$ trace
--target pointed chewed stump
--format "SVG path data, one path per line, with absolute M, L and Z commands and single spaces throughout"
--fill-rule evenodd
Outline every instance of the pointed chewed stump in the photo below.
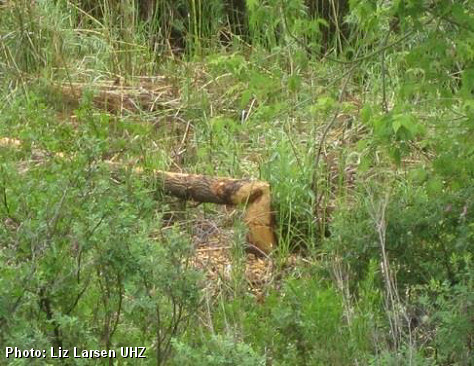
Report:
M 241 205 L 245 206 L 245 213 L 244 220 L 249 229 L 248 240 L 251 244 L 257 248 L 256 252 L 262 252 L 268 255 L 276 245 L 276 238 L 274 230 L 274 220 L 271 205 L 270 187 L 268 182 L 244 179 L 236 179 L 220 177 L 213 177 L 201 175 L 176 173 L 154 170 L 151 172 L 155 178 L 158 185 L 167 194 L 172 195 L 187 200 L 193 200 L 199 202 L 203 202 L 232 205 Z M 143 173 L 142 169 L 136 168 L 133 171 Z

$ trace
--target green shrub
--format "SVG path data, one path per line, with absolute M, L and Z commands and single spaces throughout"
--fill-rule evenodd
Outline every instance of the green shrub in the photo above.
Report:
M 215 335 L 205 342 L 205 344 L 198 347 L 194 347 L 180 342 L 174 342 L 175 355 L 172 364 L 179 365 L 202 365 L 219 366 L 223 365 L 246 366 L 251 366 L 266 365 L 265 357 L 257 354 L 250 345 L 233 339 L 229 337 Z

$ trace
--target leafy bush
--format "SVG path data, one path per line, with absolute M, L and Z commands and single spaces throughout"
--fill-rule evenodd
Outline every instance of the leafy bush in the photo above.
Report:
M 210 365 L 214 366 L 227 365 L 239 365 L 250 366 L 265 365 L 265 358 L 257 354 L 249 345 L 242 342 L 236 341 L 230 338 L 221 336 L 212 336 L 205 344 L 198 347 L 193 347 L 183 343 L 175 342 L 174 346 L 176 354 L 172 364 L 179 365 Z
M 0 19 L 0 109 L 0 342 L 22 348 L 147 346 L 147 363 L 316 365 L 321 364 L 471 364 L 473 355 L 474 159 L 472 144 L 474 113 L 474 9 L 472 1 L 304 1 L 300 0 L 204 1 L 103 1 L 95 2 L 22 1 L 1 3 Z M 148 168 L 167 168 L 202 173 L 261 178 L 271 182 L 280 246 L 256 299 L 248 292 L 243 253 L 235 256 L 229 282 L 221 281 L 225 289 L 214 297 L 208 288 L 202 291 L 200 275 L 190 267 L 192 210 L 181 214 L 150 180 L 111 167 L 115 161 L 138 162 Z M 110 114 L 92 107 L 96 80 L 123 80 L 146 84 L 159 72 L 170 83 L 165 91 L 181 98 L 152 112 Z M 66 103 L 54 85 L 93 82 L 77 106 Z M 293 248 L 305 248 L 295 261 L 292 256 Z M 235 226 L 239 243 L 243 242 L 243 230 Z M 180 217 L 173 225 L 163 217 Z M 355 178 L 345 179 L 348 168 Z

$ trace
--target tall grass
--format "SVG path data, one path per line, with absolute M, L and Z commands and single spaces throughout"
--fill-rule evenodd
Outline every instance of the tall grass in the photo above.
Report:
M 148 345 L 155 363 L 214 364 L 468 364 L 472 356 L 472 150 L 469 144 L 472 133 L 471 72 L 452 71 L 471 65 L 468 12 L 451 3 L 438 18 L 437 10 L 365 1 L 358 2 L 330 1 L 274 0 L 246 1 L 245 14 L 237 14 L 237 2 L 193 0 L 165 1 L 19 1 L 0 4 L 0 64 L 1 90 L 0 243 L 0 337 L 25 347 L 78 342 L 86 348 L 112 347 L 131 340 Z M 228 218 L 227 229 L 232 232 L 232 264 L 219 280 L 215 297 L 206 281 L 189 268 L 196 218 L 223 215 L 208 205 L 195 207 L 164 198 L 147 179 L 135 178 L 121 172 L 110 175 L 106 163 L 117 159 L 151 168 L 262 179 L 271 182 L 279 246 L 266 263 L 274 262 L 259 296 L 251 295 L 245 264 L 245 229 Z M 177 107 L 112 114 L 94 107 L 94 84 L 101 80 L 135 83 L 162 75 Z M 86 82 L 91 85 L 75 106 L 64 107 L 65 95 L 51 91 L 51 84 Z M 441 43 L 437 26 L 457 42 Z M 455 53 L 461 61 L 443 57 Z M 467 35 L 457 32 L 460 23 Z

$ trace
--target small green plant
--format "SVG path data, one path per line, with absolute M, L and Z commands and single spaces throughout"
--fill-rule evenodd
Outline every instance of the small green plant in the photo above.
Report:
M 234 340 L 229 337 L 217 336 L 213 336 L 200 347 L 193 347 L 189 345 L 177 342 L 174 343 L 176 355 L 172 364 L 181 365 L 210 365 L 214 366 L 229 365 L 242 365 L 249 366 L 266 365 L 265 357 L 257 354 L 249 345 L 239 341 Z

